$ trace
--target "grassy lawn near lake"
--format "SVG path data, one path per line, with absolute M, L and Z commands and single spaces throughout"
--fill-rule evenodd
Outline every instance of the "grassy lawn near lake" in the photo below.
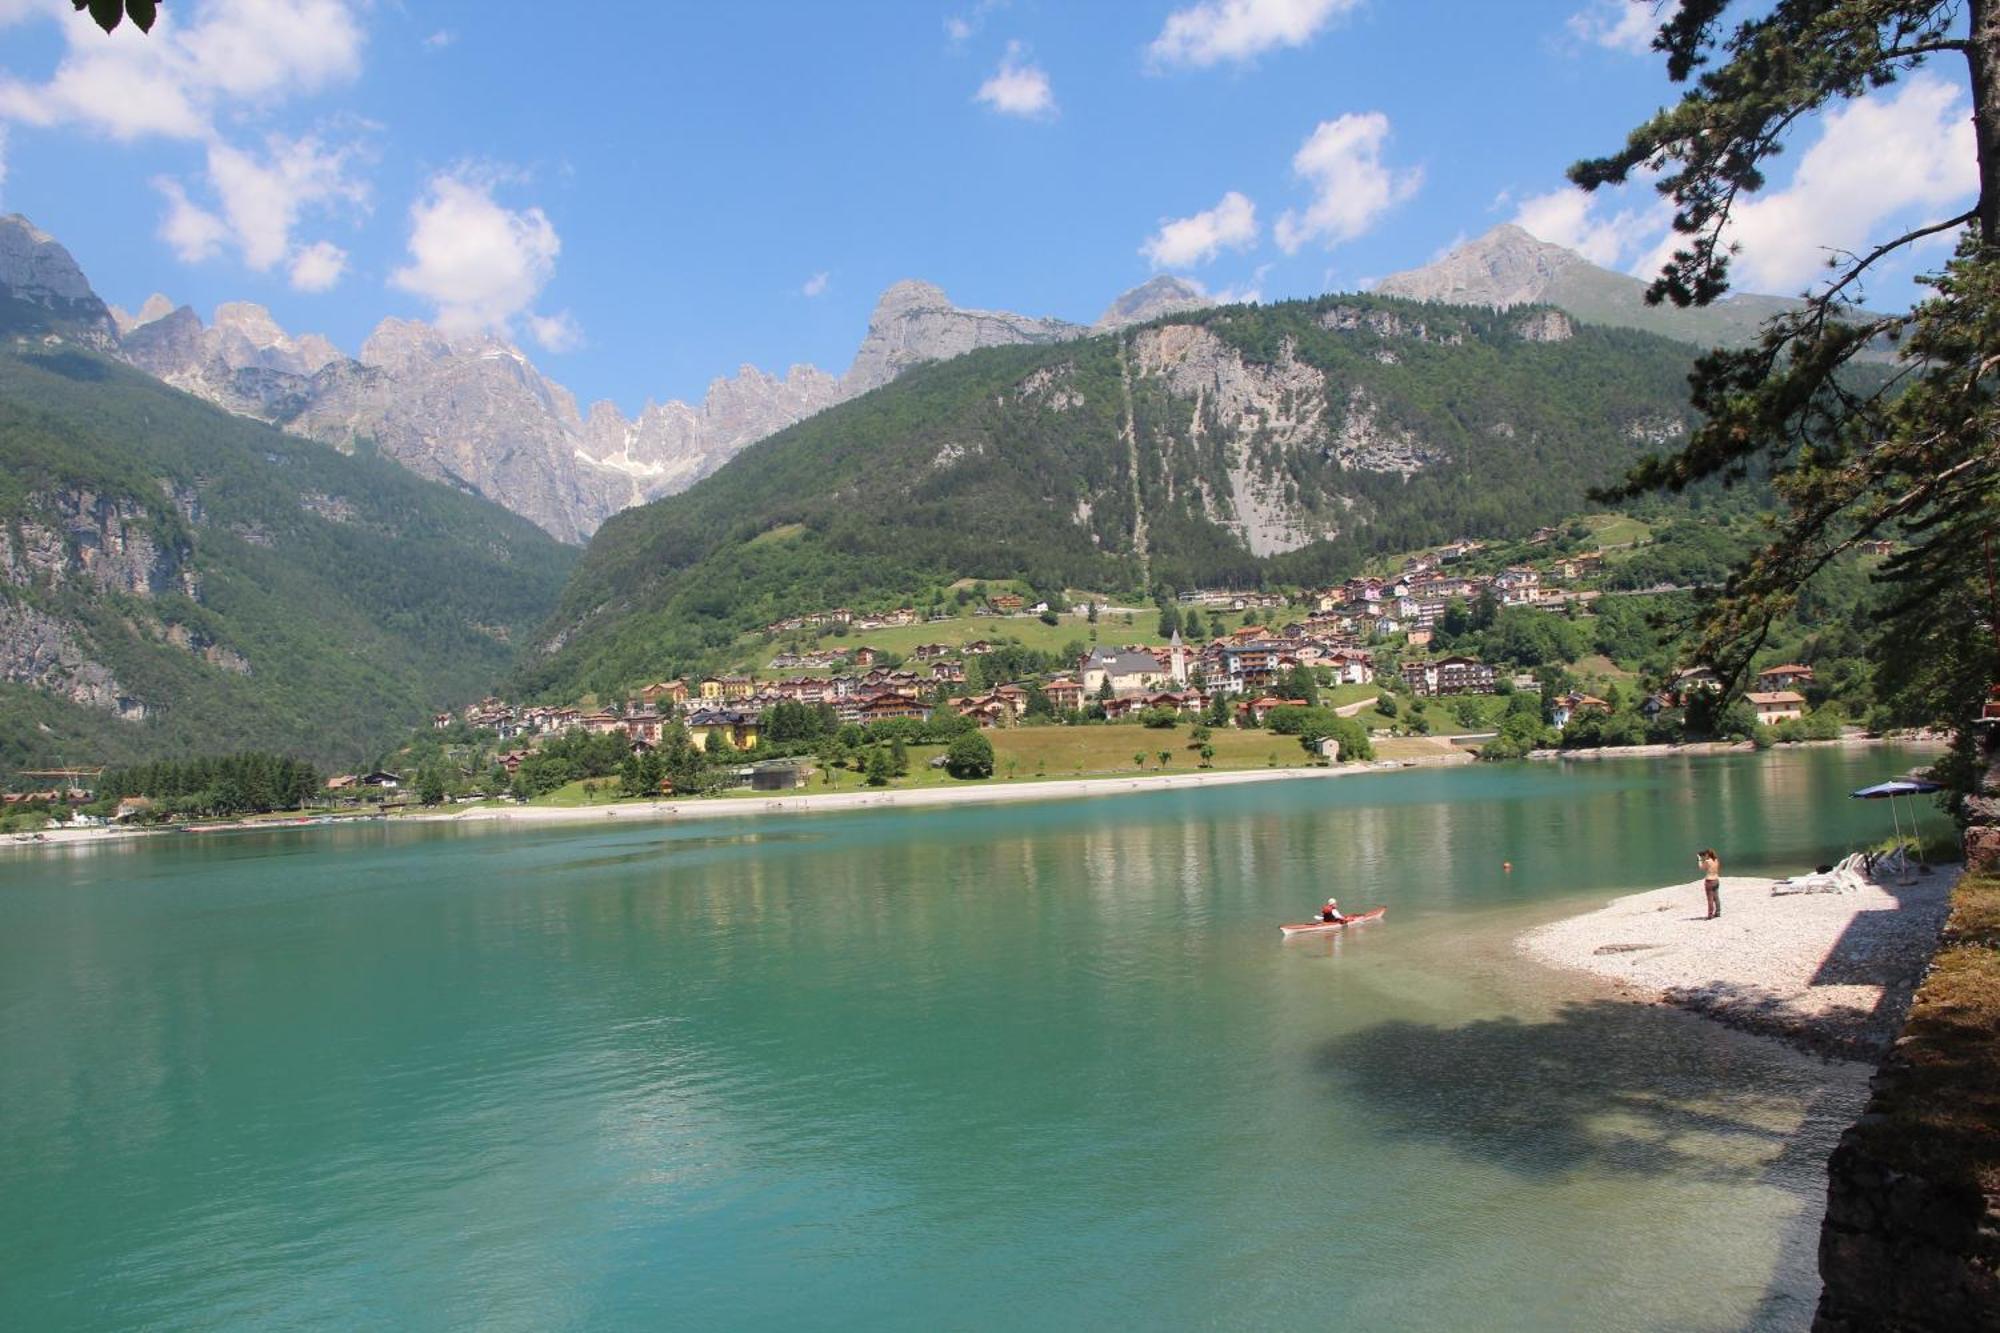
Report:
M 767 677 L 802 674 L 794 670 L 771 671 L 767 665 L 778 652 L 850 649 L 865 646 L 910 658 L 919 644 L 942 643 L 957 647 L 982 639 L 990 642 L 1017 641 L 1029 649 L 1057 654 L 1078 641 L 1087 649 L 1095 640 L 1112 645 L 1149 637 L 1156 624 L 1125 626 L 1118 617 L 1108 617 L 1095 627 L 1081 614 L 1064 614 L 1053 627 L 1032 616 L 982 617 L 967 615 L 948 620 L 873 630 L 854 629 L 844 636 L 827 633 L 808 640 L 796 635 L 782 635 L 777 642 L 764 643 L 760 634 L 739 640 L 735 653 L 739 665 Z M 805 649 L 791 648 L 793 642 L 805 642 Z
M 1081 726 L 1028 726 L 997 729 L 983 733 L 994 745 L 996 768 L 990 783 L 1204 771 L 1187 722 L 1173 729 L 1152 729 L 1130 722 Z M 1209 741 L 1216 751 L 1211 771 L 1302 767 L 1312 762 L 1295 737 L 1259 730 L 1214 728 Z M 930 762 L 946 749 L 938 745 L 912 745 L 907 748 L 909 773 L 891 780 L 883 790 L 980 785 L 979 781 L 958 780 Z M 610 803 L 621 799 L 616 776 L 573 781 L 530 802 L 533 806 L 562 808 Z M 850 768 L 827 768 L 810 759 L 815 771 L 808 784 L 796 794 L 867 790 L 865 774 Z M 717 799 L 753 795 L 747 788 L 729 788 L 713 794 Z M 1170 755 L 1164 767 L 1158 756 L 1162 750 Z M 1143 766 L 1133 760 L 1143 753 Z
M 966 614 L 946 620 L 872 630 L 851 629 L 845 636 L 825 632 L 809 638 L 803 632 L 778 636 L 776 641 L 766 643 L 760 633 L 739 638 L 733 654 L 738 667 L 765 678 L 803 674 L 794 670 L 772 671 L 767 665 L 778 652 L 848 649 L 866 646 L 910 658 L 919 644 L 940 643 L 957 648 L 980 639 L 993 642 L 1015 641 L 1032 650 L 1058 655 L 1074 645 L 1114 647 L 1129 644 L 1160 645 L 1157 613 L 1149 609 L 1139 613 L 1104 614 L 1094 626 L 1082 611 L 1064 612 L 1054 627 L 1033 616 L 978 616 Z M 1260 614 L 1202 615 L 1213 636 L 1239 628 L 1246 620 L 1261 624 L 1281 624 L 1306 614 L 1302 607 Z
M 1322 688 L 1319 692 L 1318 704 L 1327 707 L 1339 707 L 1362 701 L 1372 701 L 1387 691 L 1386 687 L 1373 682 L 1359 684 L 1346 684 Z
M 1622 668 L 1609 658 L 1601 654 L 1590 654 L 1578 659 L 1572 670 L 1579 678 L 1625 682 L 1637 679 L 1637 674 Z
M 1190 726 L 1185 724 L 1169 730 L 1122 723 L 1101 725 L 1020 727 L 987 732 L 996 749 L 996 773 L 1004 777 L 1012 760 L 1017 776 L 1054 778 L 1147 772 L 1194 772 L 1200 768 L 1199 750 L 1190 748 Z M 1215 749 L 1214 770 L 1304 766 L 1310 759 L 1294 736 L 1277 735 L 1266 731 L 1213 728 L 1209 742 Z M 1163 769 L 1158 758 L 1159 751 L 1167 751 L 1171 757 Z M 1133 760 L 1138 753 L 1146 755 L 1143 768 Z
M 1593 537 L 1600 550 L 1630 546 L 1651 536 L 1651 526 L 1635 518 L 1621 514 L 1597 514 L 1584 517 L 1581 521 L 1591 528 Z

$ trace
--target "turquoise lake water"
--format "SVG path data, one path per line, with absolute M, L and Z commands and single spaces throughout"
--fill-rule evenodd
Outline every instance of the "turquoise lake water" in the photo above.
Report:
M 1909 767 L 1916 755 L 1828 749 L 1724 758 L 1465 768 L 980 808 L 542 829 L 382 827 L 163 838 L 94 849 L 0 855 L 0 1328 L 693 1328 L 1801 1328 L 1810 1318 L 1824 1157 L 1866 1093 L 1864 1068 L 1819 1060 L 1673 1012 L 1616 1003 L 1513 952 L 1517 931 L 1621 892 L 1691 879 L 1693 849 L 1714 843 L 1732 874 L 1799 870 L 1888 833 L 1888 810 L 1844 794 Z M 1330 892 L 1351 908 L 1386 902 L 1388 919 L 1334 939 L 1277 935 Z

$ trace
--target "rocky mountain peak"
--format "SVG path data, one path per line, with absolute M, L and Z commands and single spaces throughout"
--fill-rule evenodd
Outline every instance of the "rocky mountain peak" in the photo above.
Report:
M 326 339 L 314 333 L 295 338 L 287 333 L 263 306 L 247 302 L 229 302 L 218 307 L 208 341 L 209 351 L 232 369 L 258 368 L 308 376 L 345 356 Z
M 92 346 L 109 347 L 115 344 L 117 330 L 108 309 L 92 289 L 82 271 L 66 248 L 19 213 L 0 217 L 0 302 L 17 302 L 37 309 L 28 312 L 26 326 L 73 338 Z M 13 321 L 17 329 L 23 326 L 19 319 Z
M 953 309 L 949 297 L 941 287 L 923 280 L 903 279 L 892 284 L 879 296 L 870 323 L 922 309 Z
M 1541 240 L 1514 224 L 1503 224 L 1458 247 L 1431 264 L 1385 277 L 1374 289 L 1379 293 L 1432 302 L 1502 308 L 1544 301 L 1561 278 L 1575 269 L 1593 267 L 1580 254 Z
M 924 281 L 902 280 L 889 287 L 877 301 L 865 337 L 842 384 L 849 397 L 883 385 L 914 365 L 953 357 L 989 346 L 1055 342 L 1085 334 L 1089 329 L 1063 320 L 956 307 L 941 288 Z
M 1114 298 L 1092 327 L 1097 331 L 1108 331 L 1146 322 L 1169 315 L 1205 308 L 1216 303 L 1199 286 L 1185 279 L 1169 275 L 1160 275 Z
M 204 330 L 201 320 L 192 308 L 184 305 L 152 318 L 134 321 L 121 337 L 121 350 L 129 361 L 151 374 L 171 381 L 172 375 L 197 367 L 204 357 Z
M 155 292 L 148 297 L 135 314 L 128 313 L 115 304 L 108 308 L 118 333 L 122 338 L 138 328 L 174 313 L 176 308 L 170 299 L 161 293 Z
M 6 287 L 14 298 L 52 307 L 56 302 L 101 304 L 71 254 L 55 239 L 18 213 L 0 217 L 0 286 Z
M 266 307 L 252 302 L 224 302 L 217 307 L 212 325 L 216 331 L 238 335 L 261 347 L 275 345 L 288 340 L 285 331 L 279 326 Z
M 450 341 L 433 327 L 420 321 L 389 317 L 382 320 L 362 343 L 358 360 L 366 366 L 395 369 L 448 359 L 452 351 Z

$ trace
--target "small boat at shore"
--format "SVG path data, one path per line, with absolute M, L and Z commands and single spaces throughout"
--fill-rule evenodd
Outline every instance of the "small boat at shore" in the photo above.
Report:
M 1339 922 L 1313 921 L 1281 925 L 1280 930 L 1286 936 L 1339 931 L 1349 926 L 1381 919 L 1386 914 L 1387 906 L 1377 906 L 1369 911 L 1349 916 Z

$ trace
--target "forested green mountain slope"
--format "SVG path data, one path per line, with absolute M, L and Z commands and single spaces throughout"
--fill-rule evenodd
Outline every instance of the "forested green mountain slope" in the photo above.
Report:
M 1640 332 L 1584 326 L 1548 307 L 1493 312 L 1347 294 L 1265 307 L 1230 307 L 1177 315 L 1144 327 L 1056 345 L 989 349 L 925 368 L 761 442 L 685 494 L 612 517 L 595 537 L 550 624 L 523 664 L 519 684 L 551 695 L 618 688 L 648 676 L 695 668 L 742 629 L 815 607 L 911 596 L 952 577 L 1023 578 L 1044 592 L 1083 587 L 1134 596 L 1156 588 L 1322 581 L 1350 573 L 1369 555 L 1459 538 L 1520 533 L 1581 511 L 1588 489 L 1617 479 L 1639 455 L 1675 442 L 1688 427 L 1685 380 L 1693 349 Z
M 363 761 L 425 713 L 475 694 L 502 675 L 525 634 L 549 614 L 574 554 L 523 519 L 377 458 L 350 456 L 217 410 L 90 350 L 24 336 L 0 353 L 0 765 L 97 763 L 258 747 L 287 750 L 331 765 Z

